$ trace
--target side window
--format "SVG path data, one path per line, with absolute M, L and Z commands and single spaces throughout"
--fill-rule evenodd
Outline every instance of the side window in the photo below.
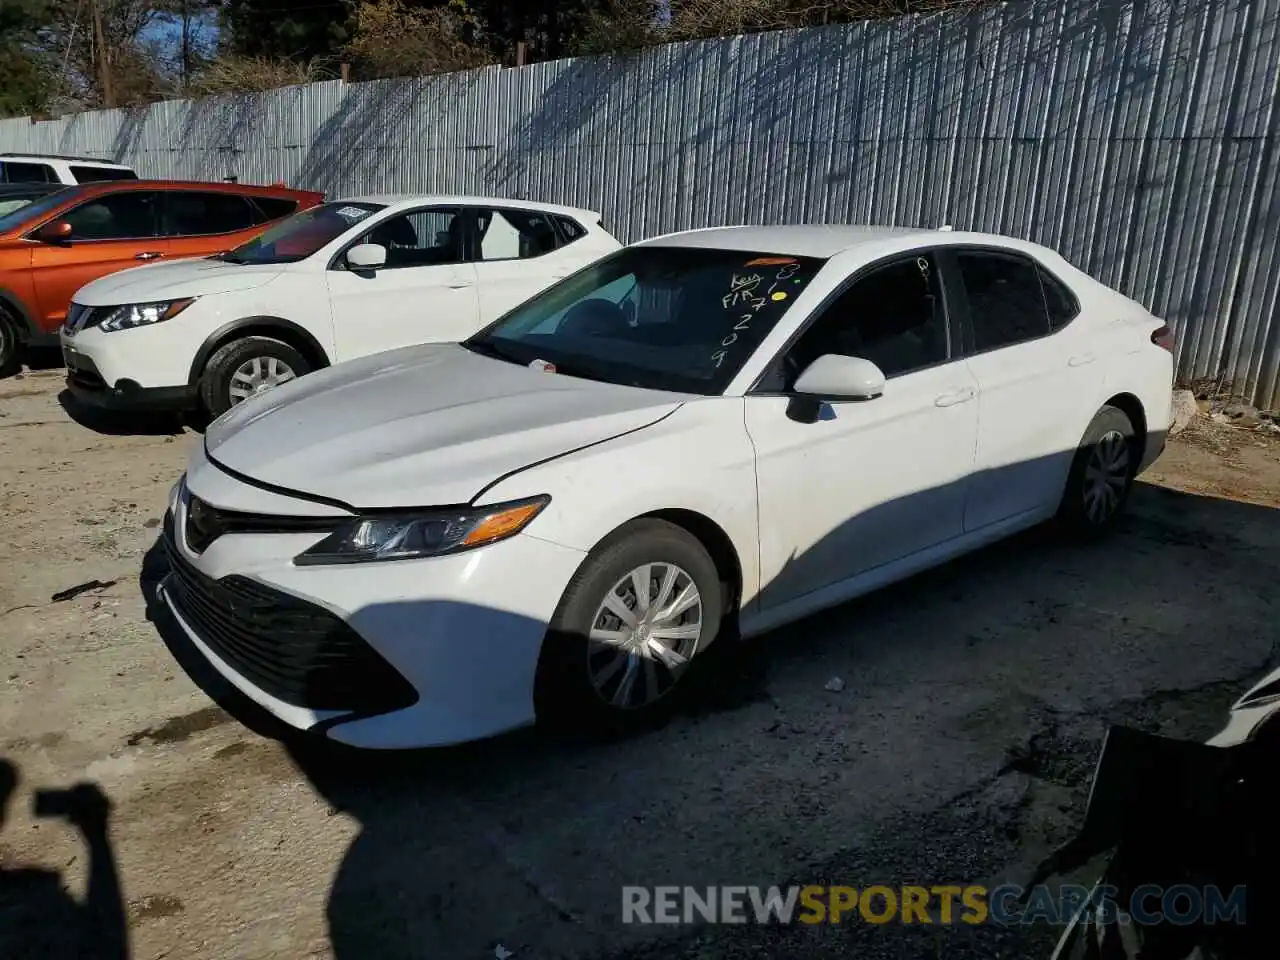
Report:
M 253 221 L 255 225 L 269 222 L 289 216 L 296 210 L 298 205 L 297 201 L 268 197 L 253 197 L 249 199 L 254 209 L 254 216 Z
M 557 249 L 561 244 L 551 215 L 533 211 L 480 209 L 476 211 L 479 252 L 481 261 L 528 259 L 544 255 Z
M 252 211 L 246 199 L 236 194 L 184 192 L 167 192 L 164 196 L 165 218 L 165 235 L 174 237 L 210 235 L 234 232 L 246 229 L 253 225 Z
M 1047 335 L 1050 331 L 1048 312 L 1037 266 L 1031 261 L 1020 256 L 990 252 L 966 252 L 957 252 L 956 259 L 968 302 L 975 352 L 982 352 L 1023 342 Z
M 586 235 L 586 230 L 576 221 L 568 217 L 556 217 L 555 220 L 565 245 L 567 245 L 581 238 Z
M 102 167 L 78 165 L 72 164 L 69 168 L 74 180 L 80 184 L 98 182 L 128 180 L 138 180 L 137 174 L 130 169 L 117 167 Z
M 393 217 L 378 224 L 357 242 L 379 244 L 387 249 L 387 269 L 460 263 L 465 260 L 462 227 L 463 221 L 460 208 L 436 208 L 416 211 Z
M 1072 321 L 1079 314 L 1079 305 L 1073 293 L 1060 281 L 1041 267 L 1039 273 L 1048 311 L 1051 330 L 1056 332 Z
M 3 167 L 4 175 L 0 180 L 10 183 L 35 183 L 58 182 L 58 179 L 52 167 L 46 164 L 8 161 L 0 161 L 0 167 Z
M 858 280 L 825 309 L 787 353 L 785 382 L 788 389 L 799 374 L 818 357 L 829 353 L 860 357 L 874 362 L 888 378 L 946 361 L 949 356 L 946 315 L 934 257 L 924 254 L 881 267 Z
M 130 191 L 101 196 L 75 208 L 60 219 L 72 224 L 72 241 L 95 240 L 116 240 L 150 238 L 156 236 L 158 223 L 156 193 Z

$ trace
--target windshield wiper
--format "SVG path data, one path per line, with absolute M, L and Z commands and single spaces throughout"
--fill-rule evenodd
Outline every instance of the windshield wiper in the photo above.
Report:
M 233 264 L 246 264 L 248 261 L 241 257 L 236 256 L 233 252 L 229 251 L 213 255 L 210 259 Z
M 461 345 L 465 348 L 480 355 L 518 365 L 526 365 L 524 361 L 507 351 L 495 345 L 489 341 L 464 341 Z

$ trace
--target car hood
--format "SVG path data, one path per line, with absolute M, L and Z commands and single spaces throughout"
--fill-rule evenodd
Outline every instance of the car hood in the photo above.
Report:
M 251 289 L 269 282 L 282 272 L 281 265 L 237 265 L 209 259 L 187 259 L 145 265 L 120 271 L 90 282 L 75 294 L 73 301 L 86 306 L 110 306 L 161 301 Z
M 468 503 L 497 479 L 529 466 L 655 423 L 679 406 L 686 396 L 572 378 L 480 356 L 456 344 L 427 344 L 374 355 L 313 373 L 238 405 L 207 429 L 206 453 L 213 462 L 258 483 L 358 509 L 400 508 Z

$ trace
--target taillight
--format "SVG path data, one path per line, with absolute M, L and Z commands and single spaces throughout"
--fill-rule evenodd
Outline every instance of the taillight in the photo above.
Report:
M 1151 342 L 1156 345 L 1170 352 L 1174 352 L 1175 340 L 1174 334 L 1171 328 L 1166 324 L 1161 326 L 1151 334 Z

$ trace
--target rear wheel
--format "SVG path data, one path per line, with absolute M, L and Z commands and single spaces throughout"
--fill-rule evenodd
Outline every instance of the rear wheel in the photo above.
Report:
M 201 381 L 202 405 L 210 418 L 216 418 L 238 403 L 310 372 L 310 364 L 297 350 L 283 342 L 263 337 L 246 337 L 224 345 L 215 352 L 206 365 Z
M 1110 528 L 1127 503 L 1137 471 L 1139 454 L 1134 427 L 1128 415 L 1116 407 L 1104 406 L 1089 425 L 1073 460 L 1057 519 L 1064 532 L 1076 537 L 1093 538 Z
M 539 662 L 535 696 L 539 720 L 577 732 L 625 734 L 665 719 L 676 704 L 697 656 L 715 638 L 722 620 L 723 590 L 715 563 L 700 542 L 685 530 L 660 519 L 645 519 L 624 526 L 593 551 L 569 585 L 550 626 Z

